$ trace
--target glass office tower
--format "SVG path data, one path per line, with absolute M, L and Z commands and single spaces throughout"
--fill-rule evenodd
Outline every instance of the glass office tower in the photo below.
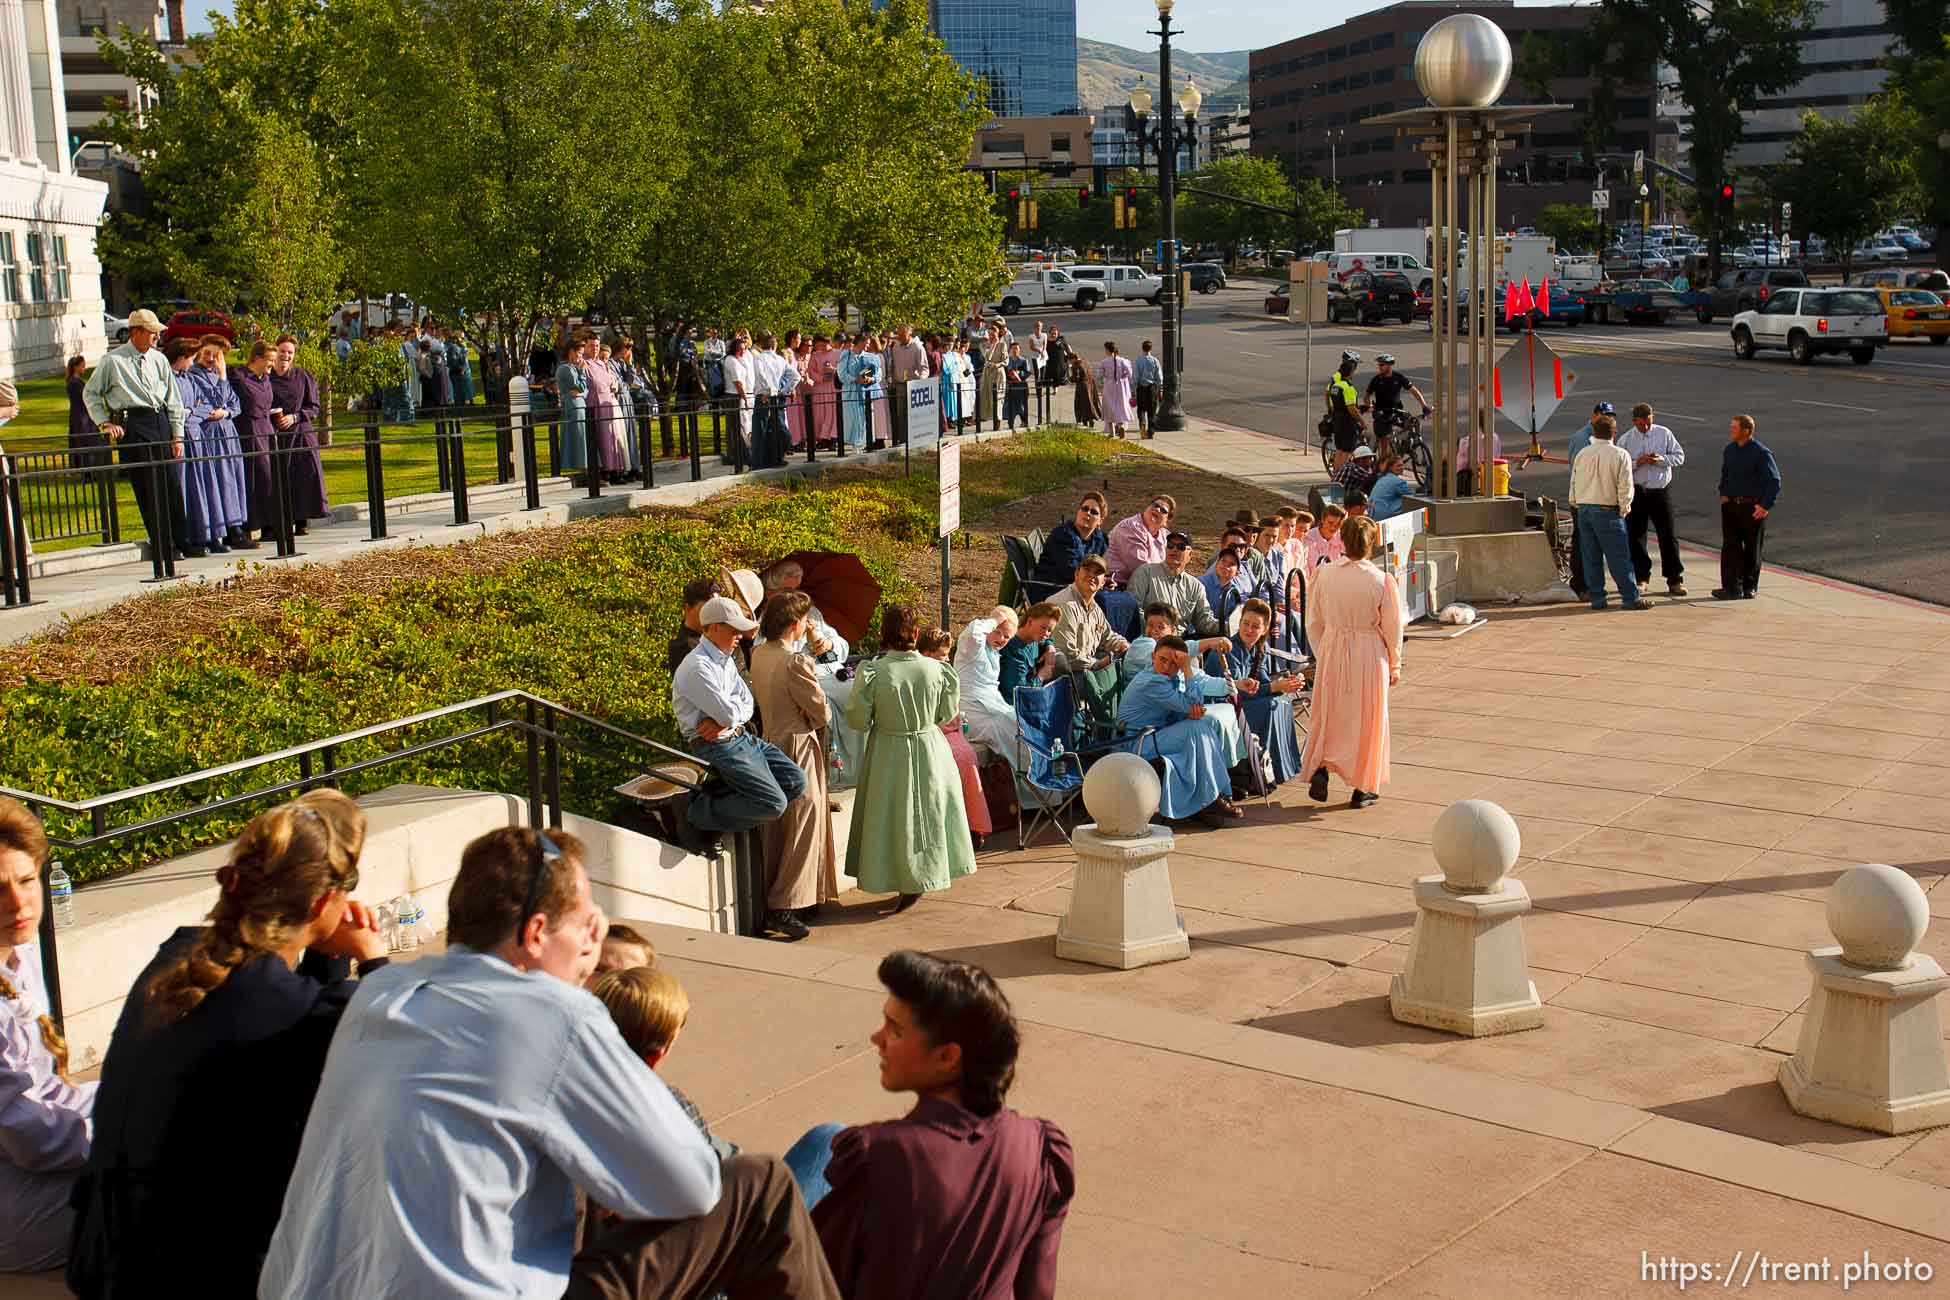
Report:
M 1076 14 L 1075 0 L 929 0 L 933 27 L 959 65 L 989 84 L 989 111 L 996 117 L 1057 115 L 1078 109 Z

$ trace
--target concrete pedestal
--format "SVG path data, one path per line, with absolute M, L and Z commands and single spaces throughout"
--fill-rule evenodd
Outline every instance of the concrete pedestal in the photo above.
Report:
M 1427 533 L 1433 536 L 1514 532 L 1523 530 L 1526 525 L 1526 501 L 1522 496 L 1447 498 L 1412 494 L 1404 499 L 1404 510 L 1423 509 L 1427 511 Z
M 1430 537 L 1429 544 L 1457 553 L 1456 598 L 1468 602 L 1501 603 L 1515 601 L 1538 603 L 1576 599 L 1573 593 L 1561 581 L 1548 538 L 1538 529 L 1522 529 L 1510 532 L 1451 534 Z
M 1417 879 L 1414 890 L 1418 911 L 1404 971 L 1393 978 L 1390 999 L 1392 1013 L 1397 1020 L 1475 1037 L 1509 1033 L 1542 1025 L 1541 1002 L 1527 971 L 1527 950 L 1519 918 L 1532 907 L 1523 883 L 1506 877 L 1487 893 L 1456 893 L 1439 873 Z
M 1097 824 L 1087 824 L 1076 829 L 1071 841 L 1078 857 L 1068 913 L 1059 924 L 1055 945 L 1057 957 L 1122 969 L 1189 958 L 1189 943 L 1176 915 L 1169 872 L 1169 855 L 1175 839 L 1170 829 L 1147 825 L 1130 835 L 1113 836 L 1101 833 Z
M 1950 983 L 1940 965 L 1929 956 L 1912 952 L 1902 970 L 1865 970 L 1844 961 L 1842 947 L 1816 949 L 1806 958 L 1813 977 L 1813 990 L 1795 1055 L 1781 1065 L 1778 1078 L 1790 1106 L 1800 1114 L 1888 1134 L 1901 1134 L 1950 1123 L 1950 1076 L 1937 997 Z

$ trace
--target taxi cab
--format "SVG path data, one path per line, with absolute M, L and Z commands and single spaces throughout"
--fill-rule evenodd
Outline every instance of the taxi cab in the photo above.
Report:
M 1950 306 L 1939 293 L 1924 289 L 1883 287 L 1877 290 L 1883 302 L 1888 319 L 1890 338 L 1927 338 L 1931 344 L 1942 345 L 1950 340 Z

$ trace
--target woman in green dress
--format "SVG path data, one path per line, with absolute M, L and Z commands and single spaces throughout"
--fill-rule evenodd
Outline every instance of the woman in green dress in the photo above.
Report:
M 914 905 L 924 892 L 946 889 L 954 878 L 976 871 L 959 774 L 941 727 L 957 715 L 958 681 L 952 666 L 916 653 L 920 619 L 912 606 L 892 605 L 884 610 L 880 632 L 882 656 L 862 663 L 847 710 L 848 723 L 867 737 L 848 841 L 846 867 L 864 892 L 901 894 L 896 913 Z

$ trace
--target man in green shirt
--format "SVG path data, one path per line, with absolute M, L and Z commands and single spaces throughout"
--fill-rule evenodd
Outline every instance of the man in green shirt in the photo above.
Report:
M 181 456 L 186 413 L 169 366 L 157 345 L 163 328 L 154 312 L 140 308 L 129 317 L 129 342 L 108 351 L 89 378 L 83 390 L 84 405 L 110 443 L 119 447 L 119 461 L 127 468 L 146 533 L 167 562 L 174 560 L 174 528 L 184 517 L 182 486 L 175 475 L 163 471 L 159 463 Z

